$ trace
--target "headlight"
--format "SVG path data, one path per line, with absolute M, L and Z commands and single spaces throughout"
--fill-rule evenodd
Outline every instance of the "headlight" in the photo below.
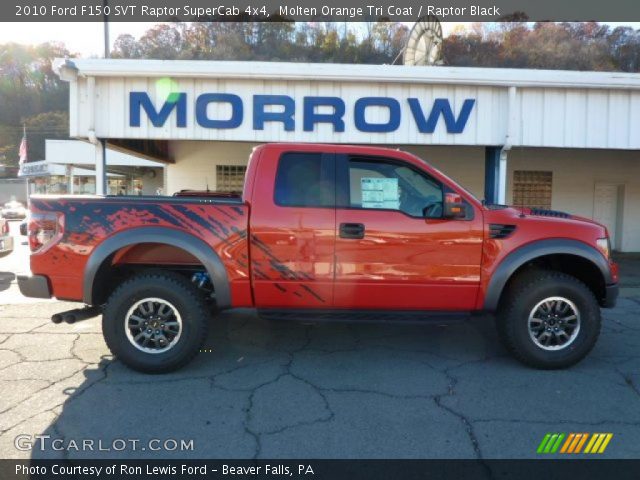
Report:
M 610 257 L 610 243 L 609 238 L 600 238 L 596 240 L 597 247 L 605 257 L 605 258 L 609 259 Z

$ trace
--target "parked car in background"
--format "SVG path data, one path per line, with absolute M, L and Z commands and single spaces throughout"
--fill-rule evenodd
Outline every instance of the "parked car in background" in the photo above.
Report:
M 4 204 L 4 206 L 1 211 L 2 216 L 6 219 L 24 219 L 27 213 L 27 209 L 25 207 L 21 202 L 15 201 L 11 201 Z
M 13 249 L 13 237 L 10 236 L 9 229 L 9 224 L 7 220 L 1 217 L 0 218 L 0 257 L 8 255 Z

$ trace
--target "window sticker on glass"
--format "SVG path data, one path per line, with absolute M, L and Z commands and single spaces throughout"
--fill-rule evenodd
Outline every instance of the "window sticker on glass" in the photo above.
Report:
M 362 208 L 392 209 L 399 210 L 399 199 L 398 178 L 386 178 L 364 177 L 361 180 L 362 202 Z

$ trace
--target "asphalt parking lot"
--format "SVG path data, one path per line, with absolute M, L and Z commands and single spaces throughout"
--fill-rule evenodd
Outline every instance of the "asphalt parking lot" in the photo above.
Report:
M 169 375 L 149 376 L 133 372 L 111 358 L 101 336 L 99 317 L 72 325 L 52 325 L 50 315 L 73 306 L 58 302 L 37 302 L 19 297 L 11 273 L 28 267 L 26 246 L 19 241 L 17 250 L 0 263 L 0 458 L 146 458 L 151 457 L 210 458 L 532 458 L 546 432 L 609 432 L 615 434 L 602 458 L 639 458 L 640 450 L 640 258 L 624 257 L 624 292 L 616 309 L 605 311 L 601 338 L 591 355 L 580 364 L 566 371 L 538 371 L 525 368 L 510 358 L 498 343 L 490 317 L 474 317 L 450 326 L 269 323 L 256 318 L 250 311 L 223 315 L 213 322 L 206 348 L 187 368 Z M 173 441 L 192 441 L 193 450 L 151 451 L 149 439 Z M 16 436 L 50 435 L 45 449 L 16 448 Z M 93 439 L 93 450 L 73 449 L 70 445 Z

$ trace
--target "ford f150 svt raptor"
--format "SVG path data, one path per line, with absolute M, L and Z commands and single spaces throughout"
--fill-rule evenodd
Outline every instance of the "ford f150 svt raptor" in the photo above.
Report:
M 557 211 L 486 205 L 423 160 L 402 151 L 368 147 L 297 144 L 269 144 L 256 148 L 251 156 L 242 193 L 235 196 L 185 190 L 173 197 L 32 196 L 29 230 L 32 275 L 18 277 L 21 290 L 26 296 L 81 301 L 95 314 L 101 312 L 105 341 L 115 356 L 132 368 L 148 372 L 164 372 L 181 367 L 196 355 L 206 338 L 211 311 L 251 306 L 267 318 L 342 319 L 426 319 L 445 312 L 495 311 L 497 328 L 506 348 L 521 362 L 539 368 L 562 368 L 578 362 L 593 348 L 600 331 L 600 307 L 613 307 L 617 297 L 618 269 L 611 259 L 607 229 L 597 223 Z M 67 322 L 83 316 L 81 310 L 67 313 Z

